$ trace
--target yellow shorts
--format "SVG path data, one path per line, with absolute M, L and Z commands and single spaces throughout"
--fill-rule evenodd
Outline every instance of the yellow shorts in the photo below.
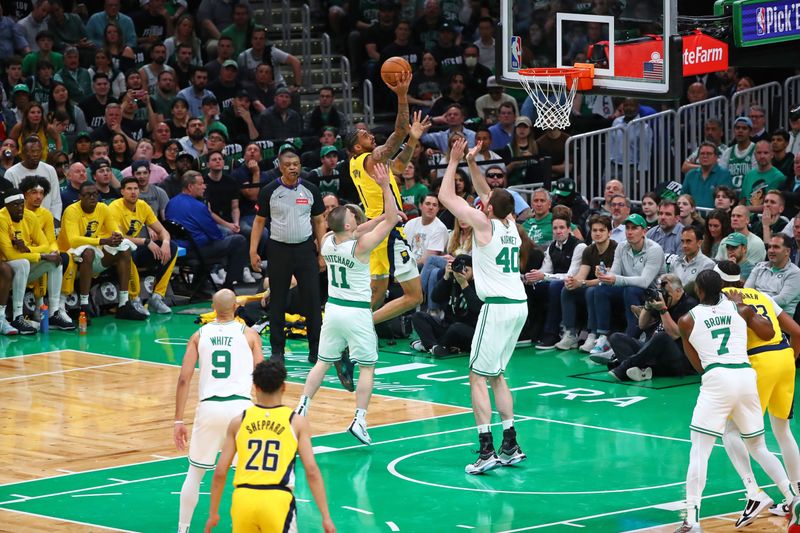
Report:
M 264 490 L 245 488 L 236 488 L 233 493 L 231 506 L 232 528 L 232 533 L 270 533 L 297 532 L 296 509 L 294 495 L 289 491 L 277 489 L 268 489 Z
M 370 256 L 370 273 L 373 278 L 385 278 L 391 275 L 398 282 L 402 283 L 419 276 L 419 271 L 410 249 L 401 232 L 396 227 L 372 252 Z
M 750 357 L 750 362 L 757 375 L 757 386 L 763 413 L 768 410 L 773 416 L 783 419 L 789 419 L 792 414 L 795 383 L 795 363 L 793 350 L 789 348 L 779 350 L 764 352 Z

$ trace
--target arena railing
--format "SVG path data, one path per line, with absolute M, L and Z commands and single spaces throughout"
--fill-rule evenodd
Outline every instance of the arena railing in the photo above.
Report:
M 781 117 L 781 127 L 788 130 L 790 129 L 789 116 L 790 110 L 800 105 L 800 75 L 796 75 L 786 79 L 783 86 L 784 90 L 783 95 L 783 101 Z
M 325 86 L 332 86 L 331 65 L 331 42 L 329 34 L 323 33 L 321 37 L 322 41 L 322 52 L 323 56 L 322 60 L 323 68 L 323 80 Z
M 303 63 L 304 67 L 303 72 L 303 78 L 302 83 L 304 87 L 308 88 L 312 86 L 311 57 L 311 18 L 310 9 L 308 4 L 303 4 L 301 7 L 302 25 L 302 36 L 301 47 L 303 58 Z
M 345 55 L 340 56 L 340 68 L 342 87 L 342 100 L 344 107 L 344 117 L 346 125 L 346 130 L 351 130 L 353 125 L 353 118 L 352 89 L 350 64 L 349 60 Z
M 629 195 L 639 199 L 648 191 L 654 189 L 659 182 L 680 178 L 679 164 L 676 164 L 676 143 L 672 142 L 676 139 L 678 127 L 676 110 L 666 110 L 661 112 L 631 120 L 625 129 L 624 141 L 628 149 L 628 164 L 623 166 L 625 178 L 623 182 Z
M 571 178 L 575 182 L 577 191 L 585 197 L 590 198 L 598 195 L 602 195 L 606 181 L 613 178 L 623 178 L 619 171 L 619 165 L 611 160 L 612 136 L 617 135 L 624 137 L 626 127 L 618 125 L 569 137 L 565 145 L 565 176 Z M 623 142 L 621 165 L 627 166 L 628 156 L 628 144 Z
M 749 111 L 749 107 L 753 105 L 760 105 L 765 109 L 767 121 L 766 129 L 768 132 L 775 128 L 777 124 L 781 121 L 782 111 L 778 113 L 781 108 L 782 92 L 782 86 L 777 82 L 771 82 L 760 85 L 734 93 L 731 98 L 730 103 L 730 115 L 733 120 L 739 116 L 747 116 Z M 732 139 L 732 119 L 727 125 L 727 138 Z
M 364 121 L 370 128 L 374 127 L 374 99 L 373 86 L 371 80 L 365 79 L 362 86 L 363 92 L 363 101 Z
M 705 124 L 708 119 L 714 118 L 720 121 L 724 133 L 729 123 L 729 101 L 724 95 L 681 106 L 677 109 L 678 118 L 675 156 L 676 158 L 676 168 L 679 169 L 686 158 L 705 141 Z

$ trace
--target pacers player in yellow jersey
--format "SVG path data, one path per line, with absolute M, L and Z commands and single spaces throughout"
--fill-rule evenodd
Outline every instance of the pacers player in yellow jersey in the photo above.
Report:
M 294 469 L 296 457 L 299 454 L 312 495 L 322 516 L 322 525 L 325 533 L 336 533 L 329 513 L 323 479 L 314 457 L 310 437 L 310 428 L 304 417 L 296 415 L 290 408 L 281 404 L 287 374 L 283 363 L 267 360 L 258 364 L 253 371 L 252 379 L 256 393 L 256 405 L 248 408 L 230 422 L 224 444 L 212 481 L 209 517 L 204 531 L 209 532 L 219 523 L 219 507 L 231 463 L 237 455 L 231 511 L 233 533 L 280 533 L 297 531 L 295 501 L 293 492 L 295 477 Z
M 407 93 L 411 80 L 411 74 L 401 75 L 397 84 L 389 88 L 398 95 L 398 111 L 394 131 L 383 145 L 376 147 L 374 134 L 362 129 L 357 130 L 348 137 L 347 148 L 353 154 L 350 163 L 350 175 L 369 219 L 375 219 L 383 215 L 383 195 L 380 187 L 372 178 L 375 164 L 387 164 L 393 174 L 400 175 L 405 169 L 422 135 L 430 125 L 429 118 L 422 119 L 421 113 L 415 113 L 413 124 L 409 125 L 409 113 Z M 381 323 L 414 308 L 421 303 L 423 297 L 420 278 L 416 263 L 411 255 L 402 224 L 398 224 L 383 243 L 374 249 L 370 257 L 370 265 L 373 317 L 374 324 Z M 404 295 L 381 307 L 388 289 L 390 276 L 400 283 Z M 391 187 L 399 207 L 402 211 L 402 202 L 396 181 L 392 178 Z M 407 135 L 409 140 L 394 160 L 389 160 L 400 148 Z
M 139 199 L 139 186 L 137 177 L 127 177 L 122 180 L 120 190 L 122 197 L 111 202 L 109 210 L 118 230 L 127 238 L 137 245 L 137 249 L 132 255 L 133 264 L 131 269 L 130 288 L 131 297 L 138 301 L 140 286 L 138 268 L 151 268 L 157 280 L 148 303 L 148 309 L 160 314 L 171 313 L 170 309 L 163 300 L 177 259 L 177 246 L 171 242 L 169 233 L 158 220 L 152 209 L 145 201 Z M 134 171 L 148 162 L 137 161 L 132 164 Z M 142 229 L 147 230 L 142 234 Z
M 766 294 L 755 289 L 743 288 L 739 266 L 732 261 L 722 261 L 715 268 L 722 278 L 724 290 L 732 300 L 748 305 L 772 323 L 775 334 L 770 340 L 762 340 L 748 328 L 747 349 L 750 363 L 757 374 L 757 385 L 761 404 L 762 414 L 768 410 L 772 429 L 778 443 L 789 478 L 792 482 L 792 489 L 797 495 L 800 478 L 800 450 L 790 428 L 790 420 L 792 416 L 795 382 L 795 359 L 800 349 L 800 326 Z M 773 501 L 766 493 L 760 490 L 753 474 L 747 452 L 737 427 L 729 420 L 722 440 L 730 459 L 744 483 L 747 493 L 747 504 L 737 523 L 737 527 L 744 527 L 757 518 L 758 514 L 772 505 Z M 789 502 L 784 502 L 769 509 L 776 515 L 789 515 Z M 791 347 L 783 333 L 791 335 Z

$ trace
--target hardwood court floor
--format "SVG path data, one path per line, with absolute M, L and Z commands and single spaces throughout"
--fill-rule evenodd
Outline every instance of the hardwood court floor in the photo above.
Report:
M 682 504 L 689 447 L 688 423 L 697 393 L 698 379 L 661 379 L 633 384 L 619 384 L 577 352 L 536 351 L 530 348 L 518 349 L 507 371 L 514 397 L 520 443 L 530 458 L 518 467 L 497 470 L 475 478 L 462 473 L 476 446 L 465 358 L 435 360 L 410 354 L 406 340 L 394 345 L 383 343 L 376 375 L 376 392 L 368 417 L 373 446 L 365 448 L 344 431 L 352 416 L 355 396 L 342 390 L 332 372 L 312 406 L 313 442 L 325 480 L 333 517 L 339 531 L 571 531 L 582 528 L 591 532 L 674 531 Z M 0 428 L 0 531 L 173 531 L 176 525 L 179 492 L 186 469 L 186 458 L 171 445 L 174 389 L 185 342 L 196 328 L 190 316 L 177 314 L 133 324 L 106 318 L 95 320 L 88 336 L 57 332 L 41 338 L 0 338 Z M 743 506 L 741 486 L 722 449 L 713 452 L 702 511 L 705 532 L 732 531 L 734 519 Z M 293 340 L 287 363 L 291 380 L 284 403 L 295 405 L 308 367 L 305 343 Z M 320 531 L 319 521 L 300 467 L 296 492 L 301 531 Z M 784 519 L 764 516 L 743 531 L 765 532 L 786 531 Z M 210 478 L 205 478 L 192 530 L 200 531 L 206 519 Z M 774 499 L 780 496 L 758 468 L 757 476 Z M 196 402 L 193 388 L 185 419 L 191 420 Z M 224 511 L 219 531 L 229 531 L 230 521 Z M 498 423 L 493 428 L 497 445 L 501 431 Z M 229 503 L 229 493 L 223 498 L 223 510 Z M 778 449 L 768 434 L 768 447 Z

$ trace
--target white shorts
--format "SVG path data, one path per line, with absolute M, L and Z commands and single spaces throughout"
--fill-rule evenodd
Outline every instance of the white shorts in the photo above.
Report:
M 701 387 L 699 392 L 690 427 L 691 430 L 721 438 L 725 428 L 727 419 L 731 418 L 736 424 L 743 438 L 751 438 L 764 434 L 763 416 L 757 388 L 756 372 L 750 367 L 739 368 L 723 367 L 715 367 L 703 374 Z
M 469 368 L 477 374 L 485 376 L 497 376 L 505 372 L 506 367 L 511 357 L 528 314 L 527 302 L 516 300 L 488 298 L 481 309 L 472 341 Z
M 90 249 L 94 250 L 94 255 L 92 269 L 93 274 L 98 274 L 103 272 L 108 268 L 101 263 L 105 253 L 102 248 L 89 245 L 82 245 L 77 248 L 69 250 L 73 257 L 74 263 L 79 264 L 82 260 L 82 254 L 86 249 Z
M 348 346 L 351 360 L 364 365 L 375 365 L 378 358 L 378 340 L 373 323 L 372 312 L 367 302 L 350 302 L 330 297 L 325 307 L 325 313 L 322 326 L 319 347 L 319 359 L 325 362 L 332 363 L 340 360 L 342 351 Z
M 199 403 L 194 420 L 189 447 L 189 463 L 196 467 L 209 470 L 215 467 L 217 456 L 221 449 L 225 439 L 228 426 L 233 418 L 241 416 L 244 410 L 253 405 L 250 400 L 217 401 L 207 400 Z

